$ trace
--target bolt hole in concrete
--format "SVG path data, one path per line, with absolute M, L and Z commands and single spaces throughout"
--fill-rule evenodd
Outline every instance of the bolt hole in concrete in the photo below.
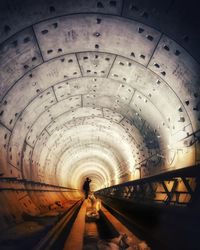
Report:
M 9 25 L 5 25 L 4 28 L 4 32 L 7 33 L 11 31 L 11 29 Z

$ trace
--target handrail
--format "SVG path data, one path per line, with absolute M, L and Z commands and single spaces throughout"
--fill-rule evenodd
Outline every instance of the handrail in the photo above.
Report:
M 158 175 L 132 181 L 116 185 L 99 190 L 95 192 L 96 195 L 106 197 L 119 199 L 124 200 L 145 204 L 158 204 L 169 205 L 186 206 L 192 202 L 196 190 L 197 184 L 200 179 L 200 167 L 198 166 L 183 169 L 175 170 L 170 172 L 164 173 Z

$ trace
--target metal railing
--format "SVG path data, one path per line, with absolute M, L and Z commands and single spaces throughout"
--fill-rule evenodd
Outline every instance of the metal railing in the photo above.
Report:
M 194 197 L 200 177 L 200 167 L 198 166 L 182 169 L 160 174 L 155 176 L 145 178 L 124 183 L 106 188 L 96 191 L 95 194 L 99 196 L 124 200 L 132 202 L 136 202 L 138 204 L 159 204 L 168 205 L 185 206 L 191 203 Z

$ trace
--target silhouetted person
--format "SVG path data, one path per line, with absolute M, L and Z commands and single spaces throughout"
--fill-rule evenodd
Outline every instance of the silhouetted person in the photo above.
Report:
M 88 197 L 88 196 L 90 189 L 90 185 L 91 179 L 90 179 L 87 177 L 83 185 L 83 189 L 85 194 L 85 199 L 89 198 Z

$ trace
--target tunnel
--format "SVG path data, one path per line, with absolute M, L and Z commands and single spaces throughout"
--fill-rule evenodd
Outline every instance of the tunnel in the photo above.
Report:
M 95 195 L 109 209 L 114 209 L 113 214 L 125 214 L 128 224 L 132 231 L 134 222 L 139 225 L 138 234 L 153 250 L 176 249 L 200 249 L 198 239 L 200 231 L 198 223 L 200 219 L 199 213 L 200 139 L 200 29 L 198 1 L 167 0 L 163 1 L 155 0 L 75 0 L 0 0 L 0 220 L 1 226 L 0 249 L 32 249 L 58 216 L 71 206 L 84 199 L 82 187 L 87 176 L 91 179 L 90 188 Z M 79 250 L 72 247 L 64 247 L 68 250 Z M 51 249 L 60 249 L 55 246 Z

